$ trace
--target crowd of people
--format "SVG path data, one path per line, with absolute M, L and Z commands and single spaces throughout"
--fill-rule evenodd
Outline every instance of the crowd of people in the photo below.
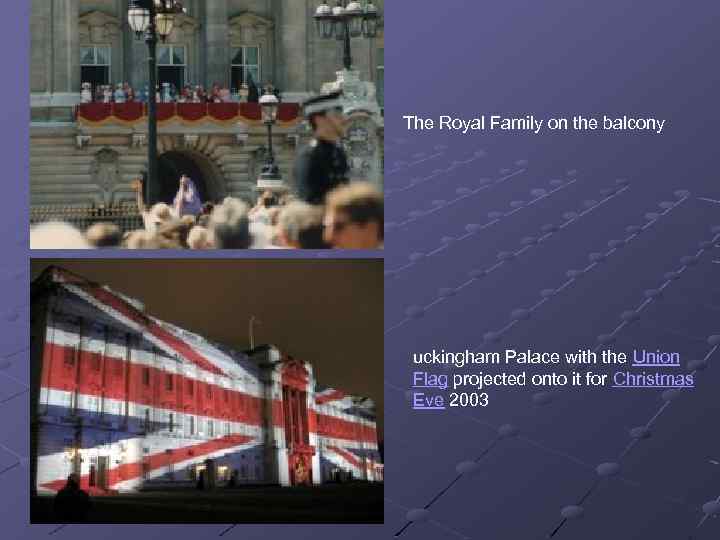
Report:
M 370 182 L 350 181 L 348 160 L 341 143 L 346 131 L 347 118 L 343 112 L 341 93 L 332 93 L 311 98 L 304 105 L 305 114 L 313 130 L 314 137 L 311 143 L 299 153 L 295 165 L 296 195 L 286 192 L 264 191 L 252 205 L 234 196 L 215 202 L 202 201 L 198 188 L 186 173 L 181 176 L 174 201 L 159 202 L 147 207 L 143 197 L 144 187 L 140 178 L 132 183 L 144 228 L 125 233 L 114 223 L 97 223 L 84 232 L 68 223 L 51 222 L 37 225 L 30 232 L 31 249 L 82 249 L 105 248 L 148 249 L 375 249 L 383 247 L 384 231 L 384 201 L 382 193 Z
M 199 204 L 196 188 L 188 176 L 183 176 L 180 189 L 173 205 L 158 203 L 146 209 L 142 197 L 141 181 L 135 182 L 139 211 L 143 219 L 144 228 L 124 233 L 114 223 L 97 223 L 83 232 L 69 223 L 51 222 L 35 226 L 31 232 L 31 249 L 83 249 L 106 248 L 147 249 L 328 249 L 377 249 L 383 245 L 383 197 L 372 185 L 362 182 L 350 183 L 337 188 L 328 194 L 325 205 L 312 205 L 287 194 L 279 196 L 269 191 L 262 193 L 253 207 L 239 199 L 230 197 L 218 204 L 209 203 Z
M 259 102 L 260 90 L 250 77 L 247 83 L 238 88 L 232 88 L 216 83 L 208 89 L 201 85 L 186 85 L 180 88 L 171 83 L 166 82 L 156 86 L 156 102 L 161 103 L 212 103 Z M 81 103 L 127 103 L 132 102 L 147 103 L 149 92 L 147 87 L 137 91 L 127 82 L 122 83 L 94 86 L 90 83 L 82 83 Z M 280 99 L 279 91 L 271 84 L 267 84 L 262 88 L 263 92 L 275 94 Z

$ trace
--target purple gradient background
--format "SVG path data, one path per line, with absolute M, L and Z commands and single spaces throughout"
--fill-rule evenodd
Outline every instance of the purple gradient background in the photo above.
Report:
M 240 526 L 230 534 L 252 539 L 288 535 L 302 539 L 390 537 L 405 523 L 406 510 L 422 506 L 454 477 L 456 463 L 474 458 L 494 439 L 496 426 L 508 423 L 518 426 L 520 436 L 498 442 L 474 475 L 462 479 L 431 508 L 430 522 L 412 525 L 402 537 L 422 539 L 467 538 L 498 539 L 543 538 L 557 525 L 561 507 L 574 503 L 593 482 L 597 463 L 614 460 L 629 441 L 628 429 L 646 423 L 661 404 L 657 391 L 560 391 L 552 404 L 540 408 L 532 403 L 532 389 L 492 392 L 489 408 L 451 412 L 412 412 L 404 394 L 410 383 L 409 354 L 422 350 L 478 348 L 485 333 L 505 326 L 513 309 L 534 305 L 541 290 L 562 285 L 567 270 L 587 266 L 589 253 L 607 250 L 607 241 L 626 236 L 625 226 L 646 223 L 645 213 L 659 211 L 658 202 L 677 200 L 674 191 L 685 188 L 693 195 L 624 247 L 504 334 L 496 346 L 558 351 L 595 345 L 597 336 L 614 330 L 622 312 L 640 305 L 646 290 L 659 287 L 666 272 L 681 268 L 680 257 L 694 254 L 720 220 L 720 206 L 699 201 L 697 197 L 720 198 L 718 171 L 720 8 L 716 2 L 553 2 L 517 1 L 473 2 L 449 0 L 445 2 L 388 2 L 386 9 L 386 131 L 387 247 L 386 329 L 406 320 L 407 308 L 435 303 L 440 288 L 454 288 L 466 280 L 469 270 L 493 266 L 499 252 L 517 250 L 523 237 L 540 235 L 542 225 L 563 222 L 562 213 L 579 210 L 622 177 L 631 187 L 517 258 L 386 334 L 386 522 L 385 526 Z M 696 530 L 703 503 L 720 496 L 720 467 L 709 462 L 720 457 L 718 365 L 698 375 L 698 388 L 681 395 L 658 420 L 651 438 L 643 442 L 624 460 L 621 475 L 601 485 L 585 503 L 585 517 L 569 522 L 555 538 L 574 540 L 719 538 L 720 524 L 712 519 Z M 6 89 L 1 117 L 7 131 L 2 151 L 8 171 L 3 222 L 8 256 L 0 265 L 5 304 L 1 351 L 12 352 L 26 345 L 27 299 L 26 223 L 27 177 L 27 56 L 16 52 L 27 46 L 28 5 L 7 4 L 1 36 L 7 72 L 20 74 Z M 616 349 L 663 348 L 682 352 L 684 364 L 708 352 L 707 336 L 720 333 L 720 264 L 720 249 L 708 248 L 700 260 L 644 309 L 639 321 L 619 332 Z M 438 132 L 411 134 L 404 129 L 403 114 L 476 116 L 495 112 L 522 115 L 622 114 L 655 116 L 669 120 L 662 136 L 643 134 L 448 135 Z M 0 518 L 10 538 L 37 538 L 53 527 L 28 525 L 27 466 L 5 472 Z M 78 538 L 194 538 L 219 535 L 223 526 L 73 526 L 56 534 Z M 19 455 L 27 455 L 27 402 L 18 398 L 0 405 L 3 427 L 0 444 Z M 484 224 L 490 211 L 508 212 L 511 201 L 530 201 L 532 189 L 548 189 L 553 178 L 576 182 L 465 240 L 458 240 L 467 224 Z M 512 179 L 449 205 L 459 187 L 477 189 L 481 178 L 501 178 L 504 169 L 525 171 Z M 394 276 L 393 270 L 407 265 L 411 254 L 428 254 L 445 238 L 449 245 L 441 254 L 426 257 Z M 26 357 L 14 357 L 6 373 L 27 381 Z M 0 377 L 0 399 L 17 391 L 17 383 Z M 0 450 L 0 470 L 16 459 Z M 432 178 L 406 190 L 411 180 L 433 174 Z M 409 213 L 433 209 L 404 225 Z

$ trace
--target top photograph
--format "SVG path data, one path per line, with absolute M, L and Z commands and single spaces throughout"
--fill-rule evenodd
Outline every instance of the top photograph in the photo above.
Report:
M 255 0 L 32 0 L 30 22 L 30 249 L 173 249 L 177 250 L 252 249 L 382 249 L 384 240 L 384 1 Z

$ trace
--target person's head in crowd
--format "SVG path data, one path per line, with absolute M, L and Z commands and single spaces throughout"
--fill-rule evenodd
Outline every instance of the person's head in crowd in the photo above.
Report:
M 30 235 L 30 249 L 91 249 L 91 246 L 82 232 L 70 224 L 61 222 L 47 222 L 31 228 Z
M 333 93 L 316 96 L 309 99 L 304 103 L 304 113 L 310 124 L 315 138 L 331 142 L 337 142 L 345 136 L 348 120 L 347 116 L 343 113 L 342 96 L 342 92 L 333 92 Z
M 208 228 L 210 221 L 211 214 L 202 214 L 197 217 L 197 225 L 206 228 Z
M 209 229 L 211 233 L 213 245 L 219 249 L 246 249 L 250 247 L 251 243 L 251 237 L 249 227 L 250 223 L 248 213 L 249 209 L 247 205 L 241 201 L 233 198 L 228 198 L 222 205 L 216 206 L 210 218 Z
M 166 249 L 169 247 L 165 241 L 159 236 L 146 230 L 136 230 L 129 233 L 124 241 L 124 247 L 128 249 L 139 250 L 149 250 Z
M 207 228 L 200 226 L 194 226 L 190 231 L 187 240 L 189 249 L 196 250 L 212 249 L 213 247 L 210 233 Z
M 181 216 L 180 221 L 183 223 L 190 229 L 197 224 L 197 220 L 196 216 L 192 215 L 186 215 L 182 217 Z
M 78 474 L 72 473 L 67 478 L 66 485 L 65 487 L 70 490 L 80 490 L 80 479 Z
M 122 233 L 119 227 L 112 223 L 98 223 L 87 229 L 85 236 L 90 245 L 96 248 L 112 248 L 119 247 L 122 241 Z
M 172 220 L 174 216 L 171 207 L 165 203 L 157 203 L 151 207 L 147 214 L 145 221 L 146 230 L 151 233 L 155 233 L 160 225 Z
M 280 203 L 276 194 L 269 190 L 267 190 L 260 196 L 259 204 L 263 207 L 267 209 L 275 207 Z
M 161 242 L 165 243 L 167 248 L 174 249 L 184 249 L 188 247 L 187 239 L 190 231 L 194 224 L 194 220 L 188 220 L 189 219 L 175 219 L 162 224 L 158 229 L 156 234 Z
M 324 212 L 322 208 L 310 205 L 304 202 L 296 201 L 286 206 L 281 210 L 276 228 L 277 242 L 280 246 L 297 249 L 326 249 L 330 246 L 323 239 L 323 220 Z
M 324 240 L 335 248 L 346 249 L 374 249 L 382 246 L 384 234 L 384 203 L 382 194 L 371 184 L 366 182 L 355 182 L 340 187 L 327 194 L 326 209 L 324 220 Z
M 249 212 L 249 217 L 252 222 L 258 222 L 267 226 L 271 226 L 271 217 L 270 212 L 275 208 L 277 208 L 278 202 L 277 196 L 271 190 L 266 190 L 259 196 L 255 205 Z
M 279 207 L 283 207 L 299 199 L 291 192 L 290 191 L 286 191 L 279 196 Z

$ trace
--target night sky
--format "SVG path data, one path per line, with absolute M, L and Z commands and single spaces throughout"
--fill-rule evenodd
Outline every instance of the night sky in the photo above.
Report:
M 248 321 L 253 314 L 261 323 L 255 325 L 255 345 L 271 343 L 288 354 L 312 363 L 318 383 L 372 399 L 376 402 L 378 417 L 378 436 L 382 439 L 383 417 L 383 269 L 381 260 L 153 260 L 143 259 L 121 260 L 37 260 L 31 262 L 32 279 L 50 265 L 57 265 L 144 302 L 149 314 L 240 351 L 249 348 Z

